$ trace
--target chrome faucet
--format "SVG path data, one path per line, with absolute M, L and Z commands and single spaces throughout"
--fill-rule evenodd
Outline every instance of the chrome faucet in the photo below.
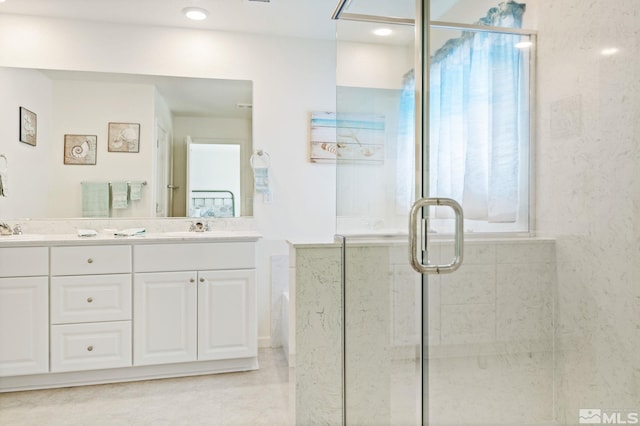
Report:
M 5 222 L 0 222 L 0 235 L 21 235 L 23 234 L 23 230 L 21 225 L 20 224 L 16 224 L 13 228 L 11 226 Z
M 192 232 L 200 232 L 211 231 L 212 229 L 210 222 L 206 221 L 204 223 L 200 221 L 196 221 L 195 223 L 193 222 L 190 223 L 189 231 Z
M 13 230 L 12 229 L 8 224 L 4 222 L 0 222 L 0 235 L 11 235 L 13 234 Z

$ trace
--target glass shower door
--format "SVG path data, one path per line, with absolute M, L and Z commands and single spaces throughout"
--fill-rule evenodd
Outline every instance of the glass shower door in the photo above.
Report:
M 432 22 L 422 33 L 417 47 L 422 50 L 423 63 L 415 63 L 414 25 L 356 10 L 357 2 L 351 2 L 349 20 L 338 21 L 337 158 L 338 233 L 343 239 L 344 370 L 343 375 L 344 423 L 359 425 L 490 425 L 545 424 L 553 419 L 552 287 L 554 280 L 553 246 L 547 243 L 515 244 L 498 237 L 491 240 L 465 239 L 464 264 L 457 272 L 455 262 L 463 257 L 454 241 L 458 203 L 466 209 L 464 226 L 468 232 L 495 236 L 499 232 L 523 236 L 529 233 L 529 118 L 532 36 L 510 27 L 515 15 L 498 16 L 495 25 L 473 26 L 467 23 Z M 363 46 L 363 36 L 382 26 L 400 36 L 394 41 L 369 41 Z M 421 263 L 429 266 L 420 273 L 413 268 Z M 409 230 L 410 216 L 419 230 Z M 419 259 L 411 261 L 408 253 L 417 253 Z M 536 253 L 536 259 L 526 259 L 526 253 Z
M 337 233 L 343 237 L 343 318 L 344 322 L 343 423 L 350 425 L 415 425 L 421 422 L 421 303 L 422 293 L 421 276 L 410 267 L 408 256 L 408 213 L 415 198 L 415 167 L 414 26 L 390 22 L 381 23 L 338 20 L 338 59 L 336 131 L 337 139 Z M 392 32 L 387 38 L 372 33 L 382 28 Z

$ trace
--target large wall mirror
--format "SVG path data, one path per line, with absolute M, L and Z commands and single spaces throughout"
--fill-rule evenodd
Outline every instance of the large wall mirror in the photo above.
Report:
M 7 197 L 0 197 L 0 220 L 84 217 L 82 187 L 86 183 L 102 182 L 143 184 L 139 200 L 129 199 L 126 207 L 116 209 L 110 204 L 108 217 L 184 217 L 196 214 L 208 217 L 253 216 L 253 180 L 249 160 L 252 153 L 252 81 L 229 80 L 16 68 L 0 67 L 0 114 L 7 125 L 0 128 L 0 152 L 6 156 Z M 224 160 L 224 171 L 211 162 L 189 160 L 190 144 L 218 146 L 219 152 L 234 152 L 233 160 Z M 20 142 L 19 122 L 25 109 L 31 113 L 36 132 L 35 144 Z M 193 194 L 189 189 L 190 176 L 210 176 L 213 181 L 202 184 L 194 190 L 215 190 L 214 194 L 204 193 Z M 196 195 L 222 203 L 222 207 L 194 206 Z M 117 142 L 119 134 L 132 139 L 127 146 Z M 233 193 L 233 208 L 223 199 Z M 226 174 L 233 175 L 234 188 L 230 188 Z M 89 160 L 81 155 L 91 150 Z M 197 166 L 204 170 L 188 170 Z

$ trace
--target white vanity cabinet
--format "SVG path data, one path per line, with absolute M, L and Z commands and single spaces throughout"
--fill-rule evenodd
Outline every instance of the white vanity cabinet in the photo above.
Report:
M 257 331 L 254 244 L 246 242 L 136 245 L 134 249 L 134 365 L 143 365 L 255 357 L 257 353 Z
M 257 297 L 255 263 L 255 243 L 259 237 L 253 232 L 227 235 L 197 234 L 176 238 L 159 235 L 146 235 L 140 238 L 103 237 L 84 239 L 66 235 L 52 236 L 41 243 L 28 240 L 14 244 L 0 240 L 0 392 L 71 386 L 251 370 L 258 369 L 257 346 Z
M 131 297 L 131 247 L 127 245 L 114 245 L 110 246 L 77 246 L 51 247 L 51 280 L 50 284 L 51 336 L 51 372 L 59 372 L 102 369 L 130 366 L 132 362 L 131 331 L 132 306 Z
M 49 344 L 48 323 L 49 319 L 48 302 L 48 251 L 46 247 L 18 247 L 14 248 L 0 248 L 0 377 L 46 373 L 49 368 L 48 354 Z

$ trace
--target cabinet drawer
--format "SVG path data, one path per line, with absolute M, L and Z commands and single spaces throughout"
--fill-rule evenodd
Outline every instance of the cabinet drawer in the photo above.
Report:
M 10 248 L 0 248 L 0 277 L 31 276 L 41 276 L 48 275 L 49 271 L 48 264 L 48 247 L 12 247 Z
M 51 325 L 51 372 L 87 370 L 122 367 L 131 366 L 132 350 L 131 345 L 131 321 L 114 322 L 59 325 Z
M 131 273 L 131 246 L 116 245 L 114 246 L 89 246 L 55 247 L 51 247 L 51 275 L 75 275 L 121 273 Z
M 51 321 L 54 324 L 127 320 L 131 320 L 131 274 L 122 274 L 118 275 L 99 275 L 51 277 Z
M 250 242 L 232 243 L 195 243 L 173 244 L 135 245 L 134 250 L 134 271 L 139 272 L 149 272 L 195 270 L 205 270 L 250 269 L 255 267 L 255 256 L 254 243 Z

